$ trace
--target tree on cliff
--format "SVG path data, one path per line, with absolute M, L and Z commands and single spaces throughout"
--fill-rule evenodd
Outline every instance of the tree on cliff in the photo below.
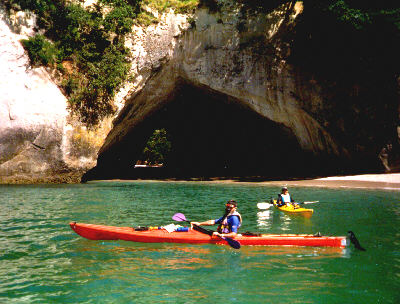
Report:
M 321 76 L 329 78 L 330 74 L 335 78 L 339 74 L 346 79 L 371 79 L 371 76 L 391 74 L 392 79 L 396 79 L 400 72 L 400 61 L 398 57 L 400 50 L 400 9 L 398 1 L 379 1 L 373 2 L 358 0 L 304 0 L 304 10 L 298 21 L 293 33 L 293 41 L 292 60 L 304 69 L 320 70 L 324 74 Z

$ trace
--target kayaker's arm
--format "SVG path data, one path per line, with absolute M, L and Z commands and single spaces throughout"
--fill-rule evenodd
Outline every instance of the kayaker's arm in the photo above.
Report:
M 203 225 L 208 226 L 215 225 L 215 220 L 207 220 L 209 221 L 201 222 L 191 222 L 191 226 L 193 229 L 193 225 L 201 226 Z

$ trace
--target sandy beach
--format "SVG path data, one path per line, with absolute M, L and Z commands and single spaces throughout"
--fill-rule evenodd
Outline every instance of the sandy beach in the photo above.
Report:
M 245 181 L 233 179 L 222 179 L 218 178 L 209 180 L 198 179 L 186 180 L 169 179 L 159 180 L 153 180 L 139 179 L 140 181 L 153 182 L 165 181 L 166 182 L 183 182 L 194 181 L 204 183 L 224 183 L 258 185 L 275 185 L 279 187 L 284 186 L 320 187 L 335 188 L 351 188 L 380 189 L 400 191 L 400 173 L 391 173 L 389 174 L 370 174 L 346 176 L 333 176 L 313 179 L 293 180 L 283 180 L 261 181 Z M 117 181 L 126 182 L 126 180 L 113 179 L 115 180 L 104 180 L 107 181 Z M 130 180 L 134 182 L 139 180 Z
M 275 185 L 279 187 L 284 186 L 320 187 L 335 188 L 355 188 L 395 190 L 400 191 L 400 173 L 392 173 L 388 174 L 369 174 L 346 176 L 333 176 L 313 179 L 285 180 L 259 181 L 244 181 L 227 179 L 217 179 L 210 181 L 201 181 L 208 183 L 236 183 L 258 185 Z
M 355 188 L 396 190 L 400 192 L 400 173 L 384 173 L 380 174 L 367 174 L 357 175 L 337 176 L 333 176 L 311 179 L 273 180 L 254 180 L 228 179 L 214 178 L 203 180 L 205 179 L 192 179 L 188 180 L 172 179 L 165 179 L 159 180 L 149 179 L 136 179 L 130 181 L 135 181 L 158 182 L 162 181 L 167 182 L 183 182 L 194 181 L 204 183 L 229 184 L 269 185 L 275 185 L 279 187 L 286 186 L 315 187 L 338 188 Z M 113 179 L 115 180 L 103 180 L 106 181 L 116 181 L 125 182 L 128 180 Z
M 339 188 L 355 188 L 378 189 L 396 190 L 400 191 L 400 173 L 394 173 L 390 174 L 369 174 L 349 176 L 336 176 L 305 180 L 293 180 L 271 181 L 261 182 L 261 184 L 279 185 L 280 186 L 284 185 L 289 186 L 301 186 Z

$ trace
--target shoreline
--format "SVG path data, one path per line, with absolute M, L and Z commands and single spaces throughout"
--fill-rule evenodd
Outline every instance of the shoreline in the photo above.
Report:
M 287 186 L 312 187 L 331 188 L 368 189 L 393 190 L 400 191 L 400 173 L 386 173 L 384 174 L 368 174 L 344 176 L 334 176 L 311 179 L 287 180 L 255 181 L 243 181 L 232 179 L 222 180 L 224 179 L 196 180 L 185 180 L 165 179 L 161 180 L 147 179 L 123 180 L 119 179 L 109 180 L 100 180 L 103 181 L 116 181 L 127 182 L 131 181 L 156 182 L 192 182 L 226 184 L 237 184 L 260 185 L 276 185 L 280 187 L 284 185 Z
M 314 179 L 306 180 L 289 181 L 271 182 L 266 182 L 262 184 L 264 184 L 293 186 L 310 187 L 333 188 L 363 189 L 368 189 L 391 190 L 400 191 L 400 174 L 396 181 L 390 180 L 386 181 L 381 179 L 375 179 L 371 178 L 367 179 L 362 176 L 344 176 L 346 177 L 338 176 L 330 177 Z
M 311 179 L 287 180 L 279 180 L 255 182 L 243 182 L 231 180 L 232 181 L 215 181 L 222 183 L 226 182 L 229 183 L 241 183 L 265 185 L 290 186 L 310 187 L 333 188 L 366 189 L 395 190 L 400 191 L 400 173 L 394 173 L 390 174 L 368 174 L 344 176 L 334 176 Z

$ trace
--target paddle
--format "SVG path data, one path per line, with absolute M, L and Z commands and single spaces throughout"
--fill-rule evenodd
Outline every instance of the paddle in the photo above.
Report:
M 355 235 L 353 231 L 348 231 L 348 236 L 351 242 L 355 247 L 357 249 L 362 251 L 366 251 L 366 249 L 362 247 Z
M 257 203 L 257 207 L 260 209 L 269 209 L 273 204 L 274 203 L 264 202 L 259 202 L 261 203 Z M 306 202 L 302 202 L 296 203 L 299 205 L 306 204 L 310 204 L 317 203 L 320 201 L 304 201 Z
M 219 237 L 227 242 L 231 247 L 235 249 L 239 249 L 241 246 L 239 242 L 231 238 L 227 237 L 219 236 L 218 234 L 218 238 Z M 193 225 L 193 229 L 200 232 L 211 236 L 213 235 L 213 231 L 212 231 L 196 225 Z M 180 213 L 176 213 L 172 218 L 173 220 L 178 221 L 184 221 L 190 224 L 190 221 L 187 220 L 184 214 Z

